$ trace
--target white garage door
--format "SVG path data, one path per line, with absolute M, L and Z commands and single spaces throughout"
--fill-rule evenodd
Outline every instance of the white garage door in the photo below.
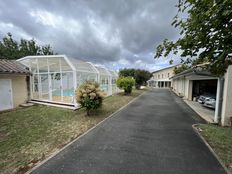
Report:
M 3 110 L 12 109 L 13 107 L 12 95 L 12 91 L 11 80 L 9 79 L 0 79 L 0 111 Z

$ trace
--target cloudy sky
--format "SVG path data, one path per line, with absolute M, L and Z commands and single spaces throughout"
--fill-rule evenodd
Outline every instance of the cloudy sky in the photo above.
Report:
M 99 64 L 115 69 L 133 67 L 151 70 L 156 70 L 169 65 L 169 60 L 172 55 L 167 58 L 162 58 L 154 61 L 154 54 L 155 48 L 164 38 L 173 39 L 177 39 L 179 32 L 170 25 L 174 16 L 177 12 L 175 5 L 178 0 L 81 0 L 46 0 L 0 0 L 0 40 L 7 32 L 11 32 L 16 39 L 24 38 L 29 39 L 33 38 L 41 44 L 50 44 L 55 52 Z M 176 59 L 176 63 L 179 61 Z

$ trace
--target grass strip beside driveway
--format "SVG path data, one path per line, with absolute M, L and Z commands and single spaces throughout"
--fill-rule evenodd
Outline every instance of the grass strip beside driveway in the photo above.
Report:
M 81 109 L 76 111 L 53 107 L 39 105 L 0 114 L 0 165 L 1 173 L 7 174 L 14 173 L 23 169 L 22 171 L 33 166 L 34 163 L 45 158 L 71 141 L 82 134 L 95 125 L 110 115 L 136 97 L 141 94 L 145 90 L 134 90 L 131 95 L 127 96 L 120 94 L 108 97 L 104 100 L 102 108 L 97 111 L 90 117 L 85 117 L 85 110 Z
M 231 173 L 232 171 L 232 129 L 228 127 L 221 127 L 216 125 L 206 124 L 203 124 L 196 126 L 201 129 L 200 133 L 205 139 L 213 149 L 215 152 L 219 157 L 227 168 L 228 168 Z

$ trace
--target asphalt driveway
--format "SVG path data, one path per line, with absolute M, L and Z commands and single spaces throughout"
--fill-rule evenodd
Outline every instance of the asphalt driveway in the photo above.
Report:
M 205 145 L 192 129 L 192 124 L 202 122 L 202 120 L 178 97 L 170 91 L 166 89 L 157 89 L 145 93 L 127 107 L 116 114 L 76 141 L 65 149 L 32 172 L 34 174 L 71 174 L 75 173 L 98 174 L 188 174 L 224 174 L 225 172 L 218 162 Z

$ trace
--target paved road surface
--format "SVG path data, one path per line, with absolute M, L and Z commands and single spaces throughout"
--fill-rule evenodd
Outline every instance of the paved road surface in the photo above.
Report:
M 170 91 L 166 89 L 155 89 L 141 96 L 127 107 L 109 119 L 98 126 L 90 132 L 69 146 L 54 157 L 32 172 L 34 174 L 71 174 L 75 173 L 96 174 L 186 174 L 224 174 L 225 172 L 218 162 L 210 152 L 201 140 L 192 129 L 192 124 L 202 122 L 202 121 L 183 101 Z

